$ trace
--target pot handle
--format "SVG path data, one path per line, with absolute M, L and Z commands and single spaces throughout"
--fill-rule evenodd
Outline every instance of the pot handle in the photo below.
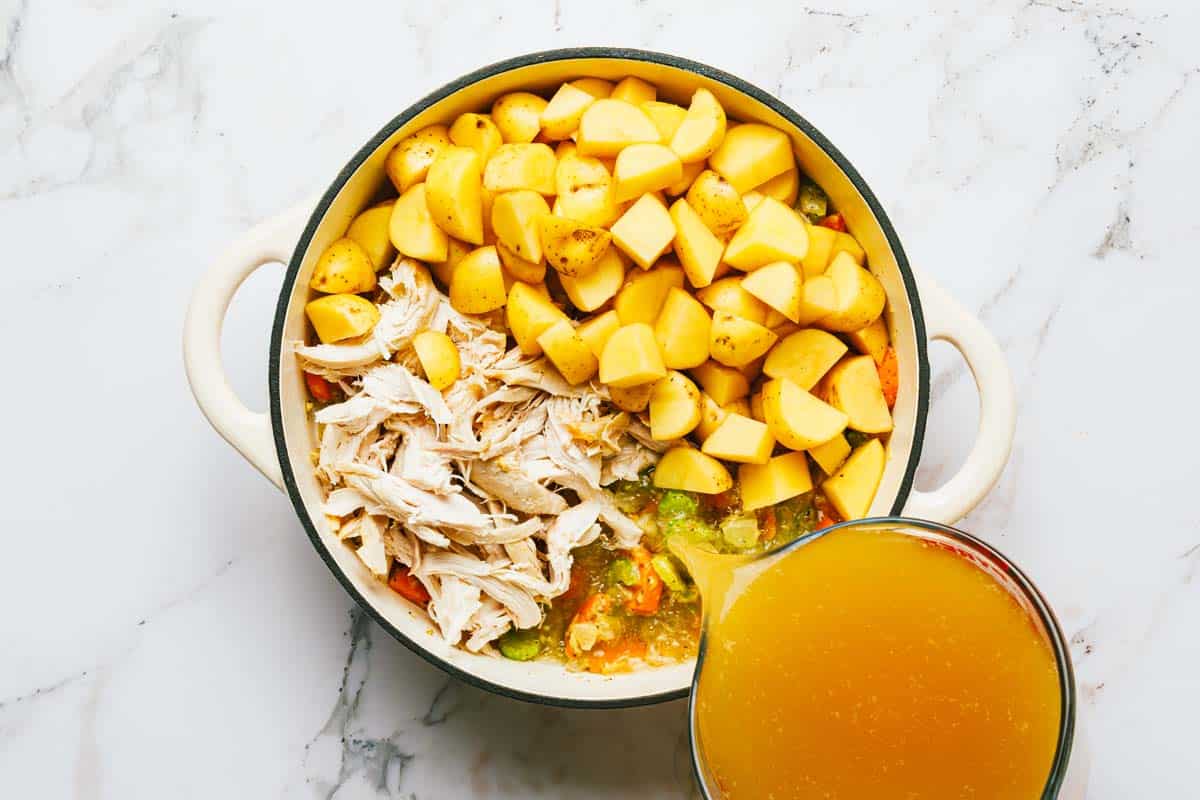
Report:
M 311 205 L 302 203 L 248 230 L 227 248 L 197 283 L 190 301 L 184 325 L 183 342 L 184 365 L 191 390 L 199 407 L 216 431 L 271 482 L 282 489 L 283 483 L 269 415 L 249 410 L 230 386 L 223 367 L 221 355 L 221 330 L 230 301 L 245 279 L 263 264 L 288 261 L 311 210 Z
M 928 492 L 912 491 L 904 509 L 906 516 L 948 524 L 957 522 L 977 505 L 997 482 L 1008 460 L 1014 436 L 1016 413 L 1015 392 L 1006 359 L 996 340 L 980 321 L 960 305 L 934 281 L 922 274 L 917 280 L 929 341 L 940 340 L 948 342 L 960 352 L 971 371 L 977 387 L 980 405 L 978 433 L 974 446 L 957 474 L 937 489 Z

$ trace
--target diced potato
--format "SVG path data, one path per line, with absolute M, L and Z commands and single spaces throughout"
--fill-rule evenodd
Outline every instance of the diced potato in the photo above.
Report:
M 677 196 L 682 195 L 687 192 L 698 176 L 704 171 L 705 165 L 703 161 L 689 163 L 684 163 L 682 171 L 682 175 L 679 181 L 665 189 L 666 194 L 673 196 Z
M 813 485 L 804 453 L 794 452 L 773 457 L 764 465 L 744 464 L 739 467 L 738 478 L 743 510 L 747 512 L 774 505 L 813 490 Z
M 733 315 L 725 311 L 718 310 L 714 312 L 710 333 L 709 346 L 711 357 L 724 365 L 737 368 L 745 366 L 766 353 L 777 341 L 776 335 L 762 325 Z
M 794 450 L 804 450 L 827 441 L 842 432 L 846 428 L 847 418 L 844 413 L 823 402 L 811 394 L 785 378 L 778 378 L 767 382 L 762 388 L 763 410 L 766 423 L 780 443 Z
M 596 374 L 598 367 L 598 360 L 586 343 L 579 335 L 569 320 L 561 319 L 545 330 L 536 340 L 546 356 L 569 384 L 576 385 L 586 381 Z
M 730 413 L 734 413 L 753 418 L 751 410 L 749 398 L 744 397 L 733 400 L 724 407 L 724 410 Z
M 840 252 L 845 252 L 860 266 L 864 266 L 866 255 L 864 250 L 854 237 L 848 233 L 843 231 L 838 231 L 830 253 L 831 261 Z
M 846 345 L 838 338 L 824 331 L 816 329 L 802 329 L 784 338 L 771 350 L 764 364 L 764 373 L 773 378 L 787 378 L 804 390 L 809 390 L 836 364 L 847 351 Z
M 753 190 L 742 194 L 742 200 L 746 208 L 747 213 L 752 212 L 761 202 L 766 195 Z
M 474 247 L 457 239 L 449 238 L 446 261 L 434 262 L 429 265 L 431 271 L 440 283 L 443 289 L 448 291 L 453 270 L 462 259 L 472 251 Z
M 652 438 L 662 441 L 681 438 L 689 433 L 699 424 L 701 417 L 701 395 L 694 383 L 683 373 L 671 369 L 664 378 L 656 382 L 650 396 L 649 407 L 650 428 Z
M 491 110 L 491 116 L 505 143 L 531 143 L 539 132 L 541 127 L 540 118 L 548 104 L 546 100 L 535 94 L 528 92 L 513 92 L 502 96 L 495 101 Z
M 817 225 L 809 225 L 807 229 L 809 238 L 808 249 L 801 263 L 805 278 L 810 278 L 823 274 L 828 266 L 832 256 L 832 251 L 838 232 L 826 227 Z
M 608 248 L 612 240 L 612 234 L 602 228 L 586 225 L 577 221 L 552 215 L 544 215 L 537 221 L 544 255 L 551 266 L 562 275 L 577 277 L 585 275 L 596 267 L 601 257 Z
M 771 196 L 790 207 L 795 205 L 799 190 L 799 170 L 794 167 L 757 186 L 756 190 L 764 195 Z
M 655 86 L 637 77 L 629 76 L 616 83 L 609 96 L 613 99 L 620 100 L 636 105 L 657 100 L 657 91 Z
M 581 311 L 590 312 L 600 307 L 614 297 L 623 284 L 626 266 L 625 258 L 617 248 L 611 245 L 604 251 L 593 270 L 578 278 L 560 274 L 560 283 L 573 305 Z
M 860 353 L 870 355 L 877 365 L 883 363 L 889 344 L 889 336 L 885 320 L 882 315 L 869 325 L 856 331 L 848 332 L 845 336 Z
M 765 327 L 773 329 L 782 326 L 786 323 L 791 324 L 787 318 L 776 309 L 768 307 L 766 318 L 763 323 Z
M 769 461 L 775 444 L 775 440 L 767 425 L 742 414 L 730 412 L 726 415 L 715 431 L 704 440 L 702 451 L 722 460 L 754 464 L 765 464 Z
M 506 301 L 506 291 L 501 263 L 495 246 L 479 247 L 463 258 L 454 270 L 451 279 L 449 296 L 452 307 L 461 313 L 470 314 L 482 314 L 503 307 Z
M 449 235 L 469 243 L 479 245 L 483 244 L 483 227 L 481 185 L 481 161 L 476 151 L 468 147 L 450 146 L 443 149 L 429 169 L 425 185 L 428 210 L 435 223 Z
M 598 78 L 590 77 L 586 77 L 571 81 L 572 85 L 591 95 L 595 99 L 601 99 L 608 98 L 614 90 L 614 84 L 610 81 Z
M 373 328 L 380 318 L 380 312 L 372 302 L 356 294 L 345 293 L 325 296 L 309 302 L 305 307 L 306 313 L 321 343 L 332 343 L 366 334 Z
M 697 299 L 714 311 L 720 310 L 759 324 L 764 324 L 768 310 L 766 305 L 741 287 L 742 277 L 730 277 L 720 279 L 696 292 Z
M 348 228 L 346 234 L 346 238 L 353 240 L 361 246 L 368 256 L 376 272 L 391 264 L 395 251 L 389 236 L 389 227 L 393 203 L 389 201 L 370 208 L 357 215 Z
M 557 162 L 553 150 L 545 143 L 501 144 L 488 161 L 483 174 L 483 186 L 495 194 L 522 189 L 531 190 L 548 196 L 556 194 L 555 177 Z
M 752 384 L 761 375 L 762 367 L 767 355 L 763 355 L 748 363 L 737 368 Z M 747 404 L 746 414 L 749 415 L 749 409 Z
M 720 424 L 730 412 L 720 406 L 706 393 L 701 392 L 701 419 L 693 433 L 696 440 L 701 444 L 718 428 Z
M 746 397 L 749 393 L 749 382 L 745 376 L 736 369 L 728 367 L 710 359 L 698 367 L 692 369 L 690 373 L 713 400 L 722 407 L 739 398 Z
M 842 464 L 851 452 L 851 447 L 843 434 L 839 434 L 827 442 L 809 448 L 808 452 L 821 468 L 826 475 L 833 475 Z
M 719 148 L 711 154 L 710 166 L 732 184 L 739 193 L 745 193 L 787 171 L 795 168 L 795 161 L 790 140 L 784 132 L 763 124 L 751 123 L 737 126 L 728 131 Z M 764 195 L 769 194 L 759 189 Z
M 629 387 L 608 387 L 612 402 L 620 409 L 633 413 L 641 413 L 647 409 L 654 387 L 657 383 L 646 383 Z
M 680 267 L 669 264 L 661 264 L 650 271 L 634 271 L 627 277 L 624 285 L 618 293 L 614 302 L 614 307 L 623 325 L 628 325 L 638 321 L 652 326 L 658 319 L 671 288 L 682 288 L 684 284 L 684 274 Z
M 689 369 L 703 364 L 709 357 L 708 345 L 711 319 L 703 305 L 682 288 L 670 287 L 655 324 L 655 335 L 661 349 L 664 363 L 669 369 Z
M 414 185 L 398 198 L 394 204 L 389 222 L 389 236 L 393 244 L 401 254 L 426 262 L 441 262 L 447 259 L 448 241 L 446 232 L 434 222 L 427 204 L 425 183 L 419 183 Z
M 385 161 L 385 170 L 397 192 L 403 194 L 414 185 L 424 181 L 429 168 L 441 149 L 451 144 L 446 126 L 438 124 L 428 126 L 405 138 L 390 151 Z
M 559 321 L 568 319 L 562 310 L 553 304 L 550 299 L 528 284 L 518 282 L 513 284 L 509 292 L 505 313 L 508 328 L 523 353 L 533 356 L 542 354 L 542 349 L 536 340 L 548 328 Z
M 550 140 L 564 140 L 577 130 L 584 112 L 597 98 L 578 86 L 571 83 L 564 83 L 558 89 L 542 112 L 540 118 L 541 133 Z
M 658 198 L 651 194 L 644 194 L 611 227 L 612 236 L 617 245 L 636 263 L 643 269 L 647 269 L 670 247 L 675 235 L 675 226 L 666 208 Z
M 537 223 L 541 217 L 550 213 L 549 205 L 540 193 L 530 190 L 517 190 L 498 194 L 493 202 L 491 218 L 494 231 L 499 242 L 526 261 L 541 262 L 543 257 L 542 246 Z
M 686 109 L 671 103 L 656 101 L 648 101 L 638 105 L 647 115 L 659 130 L 661 143 L 668 145 L 685 118 L 687 113 Z
M 588 345 L 595 356 L 599 358 L 603 351 L 604 346 L 613 333 L 620 327 L 620 320 L 615 310 L 610 310 L 585 321 L 575 330 L 578 334 Z
M 643 194 L 665 189 L 678 181 L 682 176 L 682 164 L 676 155 L 666 146 L 656 143 L 640 143 L 627 146 L 617 155 L 615 165 L 615 200 L 619 203 L 637 198 Z
M 313 290 L 329 294 L 340 293 L 358 293 L 370 291 L 376 287 L 376 275 L 374 267 L 368 254 L 358 242 L 349 238 L 341 238 L 330 244 L 321 254 L 314 269 L 309 285 Z
M 870 439 L 859 447 L 849 456 L 836 474 L 826 479 L 822 485 L 823 491 L 843 519 L 856 519 L 868 516 L 883 473 L 885 462 L 885 450 L 878 439 Z
M 685 117 L 673 136 L 669 145 L 684 163 L 702 162 L 717 151 L 726 135 L 726 115 L 724 109 L 709 90 L 701 88 L 694 93 Z
M 463 113 L 450 126 L 448 134 L 451 144 L 474 149 L 479 155 L 482 164 L 486 164 L 492 155 L 503 142 L 503 138 L 498 128 L 488 115 L 473 113 Z
M 764 266 L 745 276 L 742 281 L 742 289 L 756 297 L 772 309 L 793 322 L 798 319 L 803 296 L 803 287 L 801 275 L 793 264 L 785 261 L 778 261 Z
M 702 494 L 718 494 L 731 488 L 733 484 L 732 478 L 727 469 L 720 462 L 696 449 L 685 446 L 678 446 L 670 449 L 661 458 L 654 472 L 653 479 L 655 487 L 663 489 L 672 489 L 695 492 Z
M 806 225 L 796 212 L 773 198 L 764 196 L 729 242 L 723 259 L 732 266 L 746 272 L 776 261 L 799 263 L 807 252 L 808 240 Z
M 831 405 L 845 413 L 848 419 L 848 427 L 866 433 L 885 433 L 892 430 L 893 421 L 883 393 L 876 365 L 870 355 L 848 357 L 836 365 L 830 373 L 828 382 L 829 390 L 828 398 Z
M 692 286 L 703 287 L 710 285 L 720 263 L 724 248 L 724 244 L 705 224 L 686 199 L 680 198 L 671 206 L 670 215 L 675 227 L 674 250 Z
M 609 171 L 600 159 L 579 155 L 573 145 L 559 154 L 555 177 L 557 195 L 554 212 L 590 226 L 608 227 L 621 215 L 615 197 L 615 184 Z
M 608 340 L 601 355 L 599 369 L 600 381 L 608 385 L 623 388 L 656 381 L 664 377 L 666 372 L 652 328 L 647 324 L 639 322 L 625 325 L 613 333 Z
M 635 143 L 655 143 L 659 141 L 658 130 L 648 116 L 637 106 L 624 101 L 606 98 L 594 101 L 584 112 L 580 120 L 576 142 L 581 154 L 594 156 L 615 157 L 624 148 Z
M 698 174 L 688 191 L 687 196 L 688 201 L 712 233 L 719 237 L 726 237 L 738 229 L 747 220 L 748 212 L 742 197 L 730 183 L 714 171 L 706 169 Z
M 833 312 L 836 307 L 836 294 L 834 284 L 831 278 L 825 275 L 819 275 L 806 279 L 803 288 L 802 298 L 796 322 L 801 325 L 809 325 L 819 321 Z
M 761 422 L 765 422 L 765 416 L 762 404 L 762 396 L 761 392 L 756 392 L 749 397 L 751 412 L 751 417 Z
M 495 244 L 497 240 L 492 223 L 492 211 L 496 194 L 485 187 L 481 187 L 480 193 L 484 244 Z
M 501 242 L 497 242 L 495 246 L 506 274 L 519 281 L 534 285 L 540 285 L 544 281 L 546 272 L 546 265 L 544 261 L 535 262 L 526 260 L 511 250 Z
M 450 386 L 460 377 L 461 363 L 458 349 L 450 338 L 445 333 L 429 330 L 418 333 L 414 338 L 412 343 L 427 380 L 432 387 L 440 391 Z
M 834 258 L 827 272 L 834 285 L 836 304 L 833 311 L 819 321 L 820 326 L 832 331 L 847 332 L 858 330 L 875 321 L 882 313 L 886 300 L 884 289 L 877 278 L 864 268 L 858 265 L 847 252 L 839 252 Z

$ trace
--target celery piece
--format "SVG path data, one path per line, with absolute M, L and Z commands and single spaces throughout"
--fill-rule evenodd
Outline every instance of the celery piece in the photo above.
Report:
M 824 191 L 816 184 L 807 182 L 802 184 L 799 190 L 797 207 L 801 213 L 807 216 L 811 222 L 817 222 L 828 214 L 828 200 Z
M 510 660 L 523 661 L 531 660 L 539 654 L 541 646 L 536 628 L 523 630 L 511 630 L 505 633 L 499 638 L 498 643 L 501 654 Z
M 721 525 L 721 533 L 727 544 L 738 549 L 747 549 L 752 547 L 757 543 L 759 536 L 759 530 L 756 518 L 753 514 L 729 517 Z
M 641 580 L 636 566 L 631 559 L 622 557 L 616 559 L 610 564 L 608 574 L 611 581 L 627 586 L 631 586 L 636 585 Z
M 670 591 L 678 593 L 684 592 L 687 587 L 680 572 L 676 567 L 673 558 L 665 553 L 656 555 L 651 560 L 652 567 Z

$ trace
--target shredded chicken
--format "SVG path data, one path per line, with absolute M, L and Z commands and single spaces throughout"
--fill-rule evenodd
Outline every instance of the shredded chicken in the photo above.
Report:
M 661 448 L 638 418 L 611 409 L 603 385 L 569 386 L 546 361 L 509 348 L 498 316 L 467 316 L 453 309 L 419 262 L 400 257 L 381 281 L 380 321 L 369 336 L 355 342 L 294 347 L 303 369 L 336 382 L 346 393 L 346 400 L 320 408 L 313 416 L 320 437 L 315 470 L 328 489 L 322 510 L 372 573 L 385 580 L 394 562 L 405 566 L 429 593 L 428 615 L 447 642 L 480 653 L 508 629 L 534 627 L 543 620 L 543 607 L 569 588 L 573 551 L 608 532 L 617 546 L 629 547 L 640 541 L 641 527 L 617 508 L 603 486 L 619 479 L 635 479 L 638 472 L 656 461 Z M 459 349 L 460 378 L 442 393 L 423 380 L 411 341 L 422 330 L 444 331 Z

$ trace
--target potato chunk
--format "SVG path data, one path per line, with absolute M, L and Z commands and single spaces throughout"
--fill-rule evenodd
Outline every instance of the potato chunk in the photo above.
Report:
M 332 294 L 309 302 L 305 307 L 306 314 L 319 338 L 322 343 L 332 343 L 366 334 L 373 328 L 380 318 L 380 313 L 377 307 L 368 300 L 355 294 Z
M 445 333 L 429 330 L 416 334 L 413 340 L 413 347 L 428 381 L 432 387 L 440 391 L 452 385 L 460 376 L 461 362 L 458 350 L 451 339 Z
M 546 265 L 544 261 L 535 262 L 526 260 L 507 247 L 501 242 L 497 241 L 495 245 L 506 275 L 515 280 L 534 285 L 541 285 L 545 279 Z
M 843 519 L 856 519 L 868 516 L 883 473 L 886 458 L 883 446 L 878 439 L 870 439 L 855 450 L 846 460 L 836 474 L 826 479 L 822 485 L 823 491 Z
M 541 127 L 540 121 L 542 113 L 548 105 L 546 100 L 535 94 L 528 92 L 513 92 L 502 96 L 494 102 L 491 111 L 491 116 L 504 141 L 508 143 L 531 143 L 539 132 Z
M 672 370 L 665 377 L 654 384 L 649 403 L 650 428 L 652 438 L 665 441 L 681 438 L 689 433 L 699 424 L 701 417 L 701 395 L 694 383 L 683 373 Z
M 641 103 L 639 107 L 654 123 L 660 134 L 660 143 L 668 145 L 677 130 L 687 115 L 687 110 L 675 104 L 655 100 Z
M 610 310 L 597 316 L 588 319 L 579 325 L 576 331 L 589 347 L 597 359 L 601 356 L 604 346 L 613 333 L 619 328 L 621 323 L 615 310 Z
M 827 441 L 842 432 L 846 428 L 847 418 L 844 413 L 823 402 L 811 394 L 785 378 L 778 378 L 767 382 L 762 389 L 764 419 L 778 441 L 793 450 L 804 450 Z
M 556 194 L 555 177 L 557 162 L 554 152 L 548 145 L 541 143 L 501 144 L 487 162 L 483 175 L 483 185 L 488 191 L 498 194 L 502 192 L 527 189 L 549 196 Z
M 563 311 L 553 304 L 549 298 L 543 295 L 531 285 L 516 281 L 510 288 L 505 312 L 508 327 L 521 351 L 527 355 L 540 355 L 543 351 L 537 340 L 542 333 L 552 325 L 567 318 Z
M 694 93 L 686 115 L 671 140 L 670 147 L 684 163 L 702 162 L 717 151 L 726 135 L 726 115 L 723 108 L 712 93 L 706 89 L 700 88 Z
M 803 285 L 801 276 L 794 265 L 784 260 L 763 266 L 748 275 L 742 280 L 742 288 L 788 319 L 794 322 L 799 318 L 800 308 L 803 298 Z
M 591 226 L 608 227 L 619 218 L 621 212 L 615 198 L 615 184 L 609 170 L 600 159 L 579 155 L 574 145 L 564 148 L 558 159 L 555 176 L 556 192 L 555 213 Z
M 565 139 L 575 132 L 586 109 L 595 102 L 596 97 L 571 83 L 564 83 L 558 89 L 540 115 L 540 124 L 542 133 L 547 139 L 554 140 Z
M 313 290 L 329 294 L 340 293 L 358 293 L 370 291 L 376 287 L 376 273 L 370 257 L 359 243 L 349 238 L 341 238 L 330 244 L 321 254 L 314 269 L 309 285 Z
M 731 488 L 733 484 L 732 478 L 727 469 L 720 462 L 696 449 L 685 446 L 676 446 L 667 451 L 660 460 L 655 470 L 653 480 L 656 488 L 690 491 L 702 494 L 718 494 Z
M 850 234 L 844 231 L 837 231 L 834 243 L 831 249 L 831 260 L 840 252 L 845 252 L 860 266 L 864 266 L 866 255 L 864 250 L 855 238 Z
M 484 246 L 470 252 L 455 268 L 451 277 L 449 296 L 453 308 L 461 313 L 470 314 L 482 314 L 503 307 L 506 302 L 506 289 L 500 260 L 495 246 Z
M 699 288 L 710 285 L 720 263 L 724 248 L 724 244 L 705 224 L 686 199 L 680 198 L 671 206 L 670 215 L 675 227 L 675 252 L 692 286 Z
M 660 313 L 655 323 L 655 335 L 660 347 L 665 365 L 672 369 L 689 369 L 703 364 L 709 358 L 709 338 L 711 319 L 704 306 L 687 292 L 677 287 L 670 287 Z
M 755 190 L 765 195 L 773 197 L 789 207 L 794 207 L 798 196 L 799 188 L 799 172 L 797 168 L 792 168 L 759 185 Z
M 808 246 L 808 235 L 806 225 L 795 211 L 771 197 L 764 197 L 733 236 L 726 248 L 723 261 L 743 271 L 749 271 L 776 261 L 799 263 L 806 253 Z
M 583 276 L 575 277 L 560 274 L 560 283 L 573 305 L 580 310 L 587 312 L 595 310 L 614 297 L 623 284 L 626 266 L 625 258 L 616 247 L 610 245 L 604 252 L 592 270 Z
M 388 154 L 385 161 L 385 170 L 397 192 L 402 195 L 415 184 L 423 182 L 430 166 L 443 148 L 451 144 L 446 126 L 438 124 L 428 126 L 403 139 Z
M 749 212 L 741 196 L 733 186 L 716 172 L 711 170 L 703 170 L 697 176 L 687 192 L 688 201 L 707 227 L 718 237 L 724 237 L 733 233 L 746 221 Z
M 627 277 L 624 285 L 618 293 L 613 306 L 624 325 L 641 322 L 652 325 L 657 321 L 671 288 L 682 288 L 684 284 L 684 274 L 680 267 L 669 264 L 662 264 L 648 271 L 635 271 Z
M 870 356 L 863 355 L 844 359 L 830 372 L 828 380 L 830 404 L 845 413 L 848 419 L 848 427 L 866 433 L 885 433 L 892 430 L 893 421 L 885 399 L 876 365 Z
M 843 434 L 839 434 L 827 442 L 809 448 L 808 452 L 821 468 L 826 475 L 833 475 L 849 455 L 851 451 L 851 447 Z
M 654 85 L 634 76 L 629 76 L 616 83 L 609 96 L 615 100 L 621 100 L 636 105 L 657 100 L 657 91 Z
M 804 453 L 792 452 L 771 458 L 765 465 L 743 464 L 738 471 L 739 486 L 741 493 L 743 510 L 749 512 L 777 504 L 812 490 L 813 485 Z
M 570 321 L 564 318 L 547 328 L 537 339 L 538 344 L 566 381 L 572 385 L 583 383 L 596 374 L 598 367 L 598 359 L 579 335 Z
M 677 196 L 685 194 L 697 178 L 704 170 L 705 162 L 684 163 L 680 180 L 665 189 L 665 193 L 671 196 Z
M 855 348 L 861 353 L 870 355 L 877 365 L 884 361 L 889 344 L 889 336 L 885 319 L 881 316 L 869 325 L 856 331 L 849 332 L 846 337 Z
M 450 142 L 457 146 L 470 147 L 478 153 L 482 163 L 486 164 L 493 154 L 503 143 L 503 138 L 498 128 L 488 115 L 473 113 L 464 113 L 455 119 L 448 132 Z
M 734 400 L 745 397 L 749 394 L 749 380 L 739 371 L 710 359 L 700 366 L 690 370 L 691 375 L 697 380 L 705 392 L 720 406 L 724 407 Z
M 702 451 L 719 459 L 742 463 L 765 464 L 769 461 L 775 444 L 775 440 L 767 425 L 740 413 L 731 412 L 726 414 L 715 430 L 704 441 Z
M 395 250 L 390 240 L 389 233 L 390 220 L 393 202 L 389 201 L 369 208 L 357 215 L 347 229 L 346 237 L 358 243 L 368 255 L 375 271 L 381 270 L 390 264 L 394 256 Z
M 754 322 L 733 315 L 725 311 L 715 311 L 710 330 L 709 347 L 711 357 L 722 364 L 732 367 L 744 367 L 766 353 L 777 342 L 777 336 L 770 330 Z
M 593 102 L 584 112 L 580 120 L 577 137 L 577 145 L 581 154 L 604 157 L 615 157 L 627 146 L 639 143 L 656 143 L 660 140 L 658 130 L 648 116 L 635 105 L 619 100 L 605 98 Z
M 660 143 L 641 143 L 627 146 L 616 156 L 615 171 L 615 199 L 619 203 L 636 198 L 644 194 L 665 189 L 682 178 L 682 164 L 674 152 Z
M 586 77 L 577 79 L 571 82 L 572 85 L 588 94 L 597 100 L 610 97 L 615 87 L 611 81 L 593 77 Z
M 701 392 L 701 419 L 694 431 L 694 437 L 701 445 L 718 428 L 720 424 L 730 412 L 720 406 L 706 393 Z
M 425 184 L 428 210 L 434 222 L 450 236 L 475 245 L 483 245 L 483 204 L 481 192 L 481 161 L 475 150 L 465 147 L 451 146 L 443 149 L 430 167 Z
M 613 333 L 606 343 L 600 359 L 599 373 L 601 383 L 623 388 L 656 381 L 666 376 L 666 371 L 651 327 L 644 323 L 634 323 L 623 326 Z
M 709 286 L 701 289 L 696 294 L 697 299 L 714 311 L 720 310 L 759 324 L 765 324 L 768 309 L 766 305 L 741 287 L 742 277 L 728 277 L 716 281 Z
M 545 257 L 550 265 L 562 275 L 577 277 L 585 275 L 594 269 L 612 241 L 612 234 L 602 228 L 586 225 L 577 221 L 552 215 L 545 215 L 538 220 L 539 232 Z
M 612 236 L 617 245 L 636 263 L 643 269 L 647 269 L 670 247 L 675 235 L 675 226 L 666 208 L 658 198 L 651 194 L 645 194 L 626 211 L 611 227 Z
M 641 413 L 647 409 L 655 383 L 647 383 L 628 387 L 622 387 L 608 386 L 612 402 L 620 409 L 633 413 Z
M 847 351 L 846 345 L 835 336 L 817 329 L 802 329 L 785 337 L 769 353 L 763 367 L 765 373 L 772 378 L 787 378 L 802 389 L 809 390 L 838 362 Z
M 796 166 L 790 139 L 783 131 L 756 122 L 736 126 L 728 131 L 718 149 L 711 154 L 710 162 L 711 167 L 733 185 L 739 193 L 745 193 Z M 769 194 L 759 189 L 764 195 Z
M 389 221 L 389 236 L 393 244 L 401 254 L 426 262 L 443 262 L 447 259 L 448 237 L 444 230 L 435 223 L 430 213 L 426 198 L 426 184 L 418 183 L 410 188 L 395 201 Z
M 818 322 L 833 312 L 836 307 L 836 294 L 834 284 L 831 278 L 826 275 L 818 275 L 806 280 L 803 287 L 802 298 L 796 322 L 801 325 L 808 325 Z
M 811 278 L 824 273 L 829 264 L 833 254 L 833 248 L 838 232 L 826 227 L 817 225 L 808 225 L 807 230 L 809 238 L 808 249 L 801 262 L 802 270 L 806 278 Z
M 494 231 L 499 242 L 526 261 L 539 262 L 543 259 L 542 245 L 538 228 L 540 218 L 550 213 L 549 205 L 541 195 L 531 190 L 517 190 L 500 194 L 493 201 L 491 217 Z
M 838 332 L 851 332 L 867 326 L 880 316 L 886 303 L 886 294 L 879 280 L 867 270 L 855 263 L 849 253 L 841 252 L 836 255 L 827 272 L 834 285 L 836 304 L 832 312 L 820 320 L 821 327 Z

